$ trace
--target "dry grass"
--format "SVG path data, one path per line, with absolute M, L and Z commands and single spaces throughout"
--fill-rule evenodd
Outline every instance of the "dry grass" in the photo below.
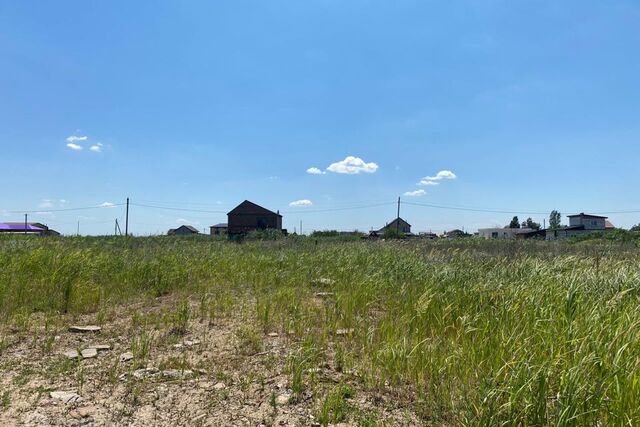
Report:
M 199 239 L 137 238 L 64 238 L 0 240 L 0 365 L 6 374 L 1 390 L 0 421 L 22 419 L 38 411 L 52 417 L 69 417 L 64 410 L 46 412 L 47 391 L 65 386 L 97 397 L 94 418 L 105 420 L 149 422 L 145 407 L 166 404 L 166 395 L 186 388 L 184 408 L 174 402 L 157 424 L 195 421 L 208 425 L 230 420 L 234 412 L 251 423 L 298 422 L 374 424 L 489 425 L 634 425 L 640 423 L 640 313 L 638 309 L 640 281 L 640 253 L 633 247 L 479 242 L 345 242 L 302 239 L 236 244 Z M 69 361 L 57 355 L 63 347 L 88 345 L 82 336 L 68 336 L 66 325 L 82 320 L 104 325 L 100 339 L 113 342 L 113 351 L 88 361 Z M 142 367 L 194 372 L 194 378 L 167 381 L 118 379 Z M 118 355 L 126 350 L 135 353 L 132 363 L 118 363 Z M 213 403 L 208 397 L 215 382 L 225 382 L 225 388 L 214 391 Z M 187 340 L 202 342 L 191 347 L 177 346 Z M 199 383 L 209 384 L 199 394 Z

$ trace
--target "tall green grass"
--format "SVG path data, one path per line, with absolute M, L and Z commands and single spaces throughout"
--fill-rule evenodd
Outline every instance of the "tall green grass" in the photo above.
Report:
M 300 238 L 238 244 L 202 239 L 158 238 L 97 238 L 17 239 L 1 238 L 0 243 L 0 322 L 8 324 L 34 312 L 57 313 L 95 312 L 134 299 L 176 293 L 195 296 L 213 318 L 230 304 L 253 304 L 258 331 L 276 330 L 294 334 L 289 365 L 297 394 L 314 387 L 308 368 L 327 363 L 366 389 L 387 391 L 413 408 L 429 423 L 462 425 L 640 425 L 640 252 L 633 247 L 540 243 L 458 242 L 326 242 Z M 316 292 L 331 292 L 330 297 L 315 297 Z M 354 331 L 337 337 L 337 329 Z

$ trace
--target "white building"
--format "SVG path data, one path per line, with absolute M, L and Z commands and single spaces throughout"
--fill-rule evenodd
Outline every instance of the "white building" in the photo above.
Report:
M 587 234 L 594 232 L 601 232 L 615 228 L 607 219 L 607 217 L 582 213 L 574 215 L 568 215 L 569 221 L 569 226 L 555 230 L 547 229 L 546 232 L 546 240 L 553 240 L 560 239 Z
M 531 232 L 536 230 L 529 228 L 486 228 L 478 230 L 478 236 L 487 239 L 516 239 L 517 235 Z

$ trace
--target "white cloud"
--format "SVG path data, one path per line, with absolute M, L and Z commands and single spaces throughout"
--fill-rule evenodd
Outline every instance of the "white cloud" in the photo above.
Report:
M 418 185 L 438 185 L 437 181 L 446 180 L 452 180 L 458 178 L 452 171 L 448 170 L 441 170 L 434 176 L 427 176 L 421 179 Z
M 186 219 L 182 218 L 178 218 L 176 221 L 176 223 L 187 225 L 199 225 L 200 223 L 201 222 L 195 221 L 190 221 Z
M 313 204 L 310 200 L 306 199 L 301 199 L 303 200 L 299 200 L 289 203 L 290 208 L 291 207 L 305 207 L 312 206 Z
M 112 208 L 116 205 L 113 203 L 109 202 L 105 202 L 100 205 L 99 206 L 99 207 L 108 208 Z
M 47 199 L 43 199 L 39 204 L 38 207 L 41 208 L 53 208 L 54 206 L 53 202 L 51 200 Z
M 305 171 L 309 174 L 316 175 L 322 175 L 327 173 L 323 171 L 316 167 L 312 167 L 308 169 Z
M 96 143 L 90 147 L 90 150 L 96 152 L 101 152 L 103 145 L 102 143 Z
M 362 172 L 367 173 L 372 173 L 376 172 L 379 166 L 375 163 L 367 163 L 359 157 L 351 156 L 347 156 L 344 160 L 331 164 L 326 170 L 334 173 L 345 174 L 358 174 Z
M 86 136 L 70 136 L 66 138 L 66 140 L 67 142 L 72 143 L 81 141 L 85 141 L 89 138 Z
M 427 194 L 425 190 L 420 189 L 418 190 L 405 192 L 404 195 L 404 196 L 413 197 L 419 197 L 423 196 Z
M 78 151 L 83 149 L 83 147 L 77 144 L 70 142 L 71 143 L 67 143 L 66 146 L 71 149 L 74 150 Z

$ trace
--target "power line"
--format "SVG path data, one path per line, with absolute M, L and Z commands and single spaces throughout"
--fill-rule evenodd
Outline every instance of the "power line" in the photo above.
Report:
M 381 203 L 375 204 L 366 205 L 347 207 L 337 208 L 333 208 L 310 210 L 304 209 L 293 211 L 281 211 L 281 213 L 290 214 L 316 213 L 326 212 L 341 211 L 363 209 L 384 206 L 394 205 L 397 203 L 394 201 L 392 202 Z
M 196 209 L 192 209 L 173 207 L 163 206 L 159 206 L 143 204 L 135 203 L 131 202 L 130 205 L 133 206 L 144 207 L 154 209 L 164 210 L 179 211 L 191 212 L 212 213 L 222 213 L 226 214 L 228 212 L 224 211 L 202 210 Z
M 82 207 L 72 208 L 50 209 L 26 210 L 17 210 L 3 211 L 7 213 L 20 214 L 28 213 L 26 214 L 33 214 L 50 213 L 59 212 L 76 211 L 96 209 L 106 209 L 125 205 L 123 204 L 110 204 L 108 205 L 102 205 Z
M 531 212 L 520 210 L 497 210 L 477 208 L 459 207 L 440 205 L 430 204 L 424 203 L 406 202 L 402 203 L 413 206 L 429 207 L 433 208 L 449 210 L 454 210 L 476 212 L 496 213 L 513 214 L 522 214 L 541 215 L 545 215 L 549 212 Z
M 519 210 L 516 209 L 510 210 L 475 208 L 454 206 L 438 205 L 434 204 L 410 202 L 402 202 L 408 205 L 450 210 L 455 210 L 475 212 L 495 213 L 512 214 L 546 215 L 550 212 L 533 211 Z M 640 213 L 640 210 L 603 211 L 591 211 L 589 210 L 584 212 L 589 212 L 594 215 L 616 214 L 635 213 Z

